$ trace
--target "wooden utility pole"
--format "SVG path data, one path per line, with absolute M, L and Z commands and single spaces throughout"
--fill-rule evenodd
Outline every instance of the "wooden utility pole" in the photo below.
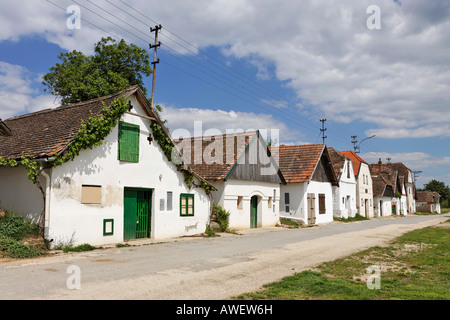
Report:
M 159 57 L 157 60 L 157 49 L 161 44 L 162 43 L 158 41 L 158 31 L 163 28 L 162 27 L 161 25 L 158 25 L 154 28 L 150 27 L 150 32 L 155 32 L 155 40 L 153 46 L 151 43 L 149 46 L 150 49 L 154 49 L 154 59 L 152 63 L 153 67 L 153 73 L 152 92 L 151 105 L 153 109 L 154 107 L 154 102 L 155 84 L 155 80 L 156 66 L 159 62 Z

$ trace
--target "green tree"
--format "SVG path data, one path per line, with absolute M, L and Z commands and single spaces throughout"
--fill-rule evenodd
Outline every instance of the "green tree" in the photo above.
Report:
M 47 87 L 43 89 L 60 98 L 63 105 L 92 99 L 117 92 L 132 85 L 139 85 L 145 94 L 146 92 L 143 82 L 143 76 L 149 76 L 152 72 L 148 53 L 143 49 L 133 44 L 128 44 L 122 39 L 119 43 L 110 37 L 107 38 L 102 38 L 95 46 L 95 54 L 91 56 L 87 56 L 81 52 L 76 50 L 66 53 L 60 53 L 58 58 L 61 62 L 50 68 L 50 72 L 44 75 L 42 84 Z
M 450 197 L 450 187 L 444 184 L 446 183 L 439 181 L 433 179 L 426 184 L 425 183 L 424 189 L 426 190 L 438 192 L 440 196 L 441 202 L 444 200 L 448 200 Z

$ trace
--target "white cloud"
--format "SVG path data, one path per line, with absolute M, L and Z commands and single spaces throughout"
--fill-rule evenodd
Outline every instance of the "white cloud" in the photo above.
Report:
M 164 108 L 161 117 L 167 121 L 167 124 L 174 138 L 178 138 L 183 135 L 192 136 L 222 134 L 229 132 L 247 131 L 260 130 L 263 136 L 269 137 L 277 140 L 278 143 L 296 143 L 300 144 L 305 142 L 301 141 L 305 136 L 301 133 L 289 128 L 281 121 L 274 119 L 271 115 L 265 114 L 259 114 L 248 112 L 240 112 L 208 109 L 188 108 L 177 108 L 170 106 L 160 105 Z
M 429 168 L 434 168 L 442 166 L 450 166 L 450 157 L 437 157 L 427 153 L 421 152 L 398 153 L 374 152 L 369 152 L 360 156 L 369 163 L 376 163 L 381 158 L 382 162 L 387 162 L 386 158 L 391 158 L 390 162 L 403 162 L 406 166 L 412 170 L 419 170 Z
M 375 3 L 371 0 L 344 0 L 337 2 L 326 0 L 292 1 L 250 0 L 187 0 L 149 1 L 139 0 L 127 1 L 111 0 L 117 7 L 103 0 L 95 3 L 139 30 L 134 29 L 88 2 L 80 0 L 82 18 L 94 23 L 101 28 L 146 48 L 152 39 L 148 28 L 157 22 L 162 24 L 161 40 L 163 44 L 185 53 L 198 52 L 190 44 L 203 48 L 216 45 L 224 54 L 242 59 L 257 67 L 256 76 L 267 79 L 271 76 L 264 64 L 274 66 L 275 76 L 294 90 L 304 107 L 325 112 L 326 117 L 346 123 L 360 120 L 373 125 L 367 132 L 383 138 L 450 136 L 450 66 L 449 62 L 450 40 L 449 2 L 445 0 L 429 2 L 421 0 L 403 1 L 401 5 L 391 0 L 375 1 L 381 10 L 381 30 L 370 30 L 366 27 L 367 7 Z M 84 21 L 80 30 L 68 30 L 66 26 L 67 13 L 46 1 L 2 1 L 0 16 L 1 21 L 0 40 L 19 40 L 22 36 L 39 35 L 67 50 L 75 49 L 90 53 L 100 37 L 108 35 Z M 67 0 L 55 2 L 64 9 L 75 2 Z M 189 44 L 167 32 L 168 30 L 188 40 Z M 135 36 L 126 32 L 111 22 L 130 30 Z
M 40 94 L 38 90 L 34 89 L 33 85 L 39 83 L 39 77 L 32 73 L 22 66 L 15 65 L 0 61 L 0 118 L 5 119 L 15 115 L 41 110 L 47 108 L 58 106 L 58 103 L 53 96 Z

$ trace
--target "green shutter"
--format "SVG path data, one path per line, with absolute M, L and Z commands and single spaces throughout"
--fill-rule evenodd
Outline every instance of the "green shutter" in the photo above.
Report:
M 139 138 L 140 126 L 132 124 L 123 122 L 119 122 L 119 160 L 123 161 L 134 162 L 138 163 L 139 159 Z

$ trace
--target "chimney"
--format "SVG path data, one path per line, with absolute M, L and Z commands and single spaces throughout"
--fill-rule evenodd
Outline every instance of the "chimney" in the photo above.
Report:
M 382 163 L 381 158 L 379 158 L 378 163 L 380 166 Z

